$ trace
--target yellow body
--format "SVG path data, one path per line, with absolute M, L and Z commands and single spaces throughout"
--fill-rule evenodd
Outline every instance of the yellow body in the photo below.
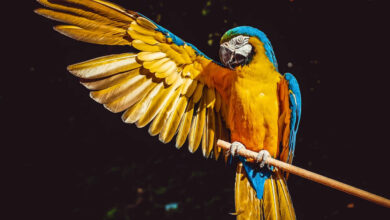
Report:
M 258 151 L 265 149 L 269 151 L 272 157 L 276 157 L 278 153 L 278 127 L 279 109 L 278 86 L 281 76 L 276 70 L 265 54 L 263 45 L 258 39 L 251 37 L 250 42 L 254 47 L 256 51 L 252 61 L 248 65 L 237 68 L 235 77 L 233 79 L 229 103 L 229 109 L 227 121 L 231 132 L 231 137 L 232 141 L 238 141 L 244 144 L 249 150 Z

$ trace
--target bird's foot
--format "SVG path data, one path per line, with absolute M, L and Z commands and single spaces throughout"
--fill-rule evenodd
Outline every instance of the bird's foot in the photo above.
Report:
M 267 161 L 269 158 L 272 158 L 270 154 L 267 150 L 261 150 L 258 154 L 256 158 L 256 162 L 259 163 L 260 168 L 262 168 L 266 165 L 266 163 L 268 168 L 269 169 L 271 169 L 269 164 L 268 164 L 267 165 Z
M 246 147 L 241 143 L 236 141 L 232 143 L 229 150 L 227 152 L 228 155 L 232 155 L 233 158 L 235 156 L 238 155 L 238 151 L 241 149 L 246 149 Z

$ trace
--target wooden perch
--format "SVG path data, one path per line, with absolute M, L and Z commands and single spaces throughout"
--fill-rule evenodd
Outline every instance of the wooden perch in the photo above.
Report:
M 333 188 L 344 192 L 378 204 L 388 208 L 390 208 L 390 200 L 385 198 L 368 192 L 332 179 L 315 173 L 295 166 L 272 158 L 268 158 L 266 163 L 283 170 L 288 172 L 302 177 Z M 250 158 L 255 159 L 258 153 L 245 149 L 241 149 L 236 152 L 240 155 L 246 158 Z M 230 149 L 231 143 L 226 142 L 222 140 L 218 140 L 217 145 L 223 149 L 228 150 Z

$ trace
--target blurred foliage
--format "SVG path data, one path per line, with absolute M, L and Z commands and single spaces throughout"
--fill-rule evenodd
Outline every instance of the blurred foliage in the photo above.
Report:
M 73 210 L 73 217 L 77 218 L 100 219 L 103 215 L 107 219 L 174 219 L 178 218 L 191 219 L 216 219 L 222 216 L 229 217 L 228 213 L 233 211 L 233 199 L 225 200 L 233 197 L 233 180 L 234 176 L 231 170 L 226 168 L 223 162 L 216 162 L 211 160 L 206 163 L 201 162 L 201 154 L 192 155 L 185 151 L 178 152 L 170 146 L 162 146 L 155 152 L 137 151 L 137 156 L 127 155 L 116 155 L 112 153 L 107 157 L 113 159 L 103 162 L 93 161 L 94 166 L 86 168 L 82 163 L 76 168 L 83 168 L 77 171 L 76 188 L 72 193 L 83 199 L 77 203 L 71 204 L 79 208 Z M 155 142 L 156 146 L 147 146 L 146 150 L 151 150 L 161 144 Z M 147 153 L 151 154 L 144 157 L 139 156 Z M 206 200 L 203 195 L 210 195 Z M 177 208 L 166 209 L 168 207 L 177 207 Z M 211 181 L 216 179 L 220 181 Z M 222 181 L 230 181 L 225 183 Z

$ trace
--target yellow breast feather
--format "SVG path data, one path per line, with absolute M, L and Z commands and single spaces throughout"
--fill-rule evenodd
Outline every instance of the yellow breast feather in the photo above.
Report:
M 268 150 L 274 158 L 278 153 L 278 125 L 279 107 L 277 90 L 281 76 L 276 70 L 265 54 L 263 43 L 256 38 L 251 37 L 249 41 L 254 48 L 255 54 L 252 60 L 249 64 L 236 69 L 236 74 L 233 80 L 229 105 L 228 123 L 230 126 L 232 141 L 240 141 L 249 149 L 257 151 L 264 149 Z

